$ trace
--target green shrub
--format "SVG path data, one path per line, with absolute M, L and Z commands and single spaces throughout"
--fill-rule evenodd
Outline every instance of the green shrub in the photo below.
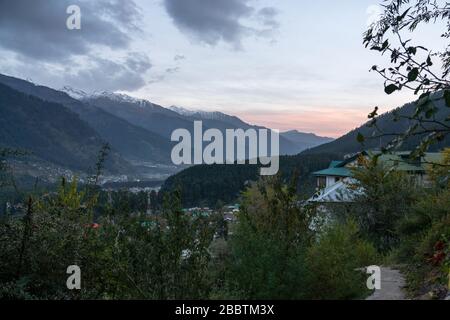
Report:
M 409 214 L 412 205 L 422 196 L 418 187 L 411 183 L 410 178 L 404 173 L 379 164 L 375 158 L 365 162 L 365 166 L 361 168 L 354 168 L 353 173 L 354 177 L 357 181 L 354 187 L 362 188 L 364 192 L 356 198 L 356 202 L 352 209 L 350 216 L 358 222 L 359 227 L 365 238 L 372 242 L 380 252 L 386 253 L 397 246 L 400 240 L 400 236 L 397 230 L 397 224 Z
M 244 194 L 238 221 L 230 241 L 230 249 L 231 253 L 227 281 L 224 293 L 242 293 L 241 299 L 300 299 L 305 297 L 305 265 L 304 261 L 306 250 L 314 234 L 309 228 L 313 214 L 305 208 L 298 206 L 298 200 L 295 190 L 295 180 L 289 186 L 285 186 L 277 176 L 260 180 L 257 184 L 252 184 Z
M 350 299 L 359 298 L 368 292 L 366 286 L 366 280 L 367 276 L 364 272 L 358 269 L 371 265 L 376 264 L 379 258 L 375 248 L 369 243 L 360 237 L 357 224 L 353 222 L 348 222 L 344 224 L 335 224 L 329 227 L 316 243 L 308 250 L 307 261 L 309 290 L 309 294 L 312 299 Z
M 418 294 L 424 290 L 428 291 L 439 286 L 443 288 L 448 288 L 450 273 L 450 215 L 448 215 L 439 221 L 434 222 L 429 229 L 424 232 L 422 237 L 416 242 L 414 250 L 411 250 L 413 254 L 410 258 L 406 272 L 406 276 L 408 283 L 410 292 L 414 295 Z
M 395 261 L 405 265 L 404 269 L 409 290 L 412 295 L 422 294 L 425 291 L 429 291 L 436 286 L 440 286 L 447 287 L 448 275 L 450 268 L 450 255 L 449 251 L 450 243 L 450 188 L 443 189 L 429 190 L 425 197 L 421 198 L 411 209 L 410 213 L 403 219 L 399 221 L 397 229 L 401 240 L 399 246 L 393 251 L 392 256 Z

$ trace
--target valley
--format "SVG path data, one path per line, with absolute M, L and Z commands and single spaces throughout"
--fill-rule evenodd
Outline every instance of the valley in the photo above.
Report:
M 96 155 L 105 143 L 110 144 L 111 150 L 105 164 L 106 173 L 102 179 L 102 183 L 164 180 L 187 167 L 186 165 L 174 165 L 171 160 L 171 151 L 175 143 L 170 141 L 170 134 L 177 129 L 186 129 L 193 134 L 195 121 L 202 121 L 205 129 L 216 128 L 225 134 L 226 129 L 262 129 L 264 128 L 248 124 L 236 117 L 217 112 L 189 111 L 179 107 L 165 108 L 142 99 L 137 99 L 126 95 L 107 92 L 95 92 L 91 94 L 66 86 L 60 91 L 6 75 L 0 75 L 0 84 L 5 91 L 16 94 L 22 94 L 34 97 L 42 104 L 39 111 L 35 106 L 28 108 L 21 105 L 23 109 L 20 120 L 9 114 L 8 124 L 3 126 L 4 134 L 9 140 L 3 139 L 0 143 L 3 147 L 19 148 L 32 153 L 33 157 L 22 163 L 16 172 L 31 177 L 38 177 L 53 183 L 59 173 L 76 176 L 83 181 L 94 165 Z M 62 133 L 63 126 L 54 129 L 52 134 L 56 133 L 59 139 L 57 143 L 49 142 L 54 150 L 43 149 L 43 142 L 27 144 L 31 139 L 21 140 L 18 132 L 30 132 L 30 124 L 37 128 L 42 126 L 42 121 L 32 117 L 30 111 L 43 113 L 49 104 L 53 104 L 64 116 L 48 119 L 53 123 L 62 125 L 70 123 L 75 127 L 72 132 Z M 280 133 L 280 153 L 288 155 L 296 154 L 305 149 L 328 142 L 332 139 L 295 131 Z M 69 139 L 79 140 L 79 137 L 73 137 L 76 131 L 78 135 L 91 135 L 85 139 L 96 142 L 91 144 L 89 151 L 85 150 L 80 155 L 87 156 L 90 152 L 90 160 L 76 160 L 76 151 L 88 148 L 85 145 L 62 150 L 61 142 L 69 144 Z M 20 121 L 30 122 L 26 130 L 18 128 Z M 34 136 L 51 139 L 41 132 Z M 6 105 L 0 103 L 0 107 L 6 112 Z M 47 165 L 40 165 L 39 161 L 43 161 Z M 16 103 L 22 103 L 14 97 Z M 48 142 L 45 148 L 49 147 Z
M 16 314 L 24 300 L 34 300 L 33 308 L 48 300 L 72 301 L 81 308 L 70 308 L 86 317 L 85 301 L 105 316 L 97 301 L 108 301 L 102 307 L 127 316 L 140 305 L 156 319 L 211 318 L 225 314 L 243 318 L 260 313 L 280 319 L 309 312 L 301 300 L 310 300 L 313 315 L 342 307 L 346 317 L 352 310 L 344 300 L 450 300 L 450 2 L 442 0 L 327 1 L 209 0 L 95 0 L 0 1 L 0 301 L 13 301 L 11 313 Z M 322 300 L 333 301 L 333 308 L 321 308 Z M 380 312 L 380 320 L 387 316 L 383 308 L 371 308 Z M 420 306 L 430 309 L 443 304 Z

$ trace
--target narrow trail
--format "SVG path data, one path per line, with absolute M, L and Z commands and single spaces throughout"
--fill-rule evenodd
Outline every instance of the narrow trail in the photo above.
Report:
M 381 267 L 381 290 L 375 290 L 373 294 L 365 300 L 406 300 L 406 297 L 403 288 L 405 285 L 405 280 L 403 276 L 399 270 L 388 268 L 390 267 Z

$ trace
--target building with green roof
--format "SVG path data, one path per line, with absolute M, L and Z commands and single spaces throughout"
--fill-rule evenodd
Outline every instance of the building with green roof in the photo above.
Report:
M 414 177 L 416 182 L 422 185 L 427 185 L 429 181 L 427 173 L 427 167 L 441 162 L 443 158 L 442 153 L 427 153 L 419 159 L 410 159 L 410 151 L 387 153 L 382 153 L 378 151 L 366 151 L 346 157 L 344 160 L 336 160 L 331 162 L 328 168 L 312 173 L 317 179 L 317 185 L 319 192 L 309 201 L 318 202 L 334 202 L 351 201 L 355 194 L 363 191 L 361 190 L 348 189 L 349 182 L 353 181 L 352 174 L 352 168 L 361 166 L 361 157 L 368 158 L 378 156 L 378 163 L 389 168 L 405 172 Z

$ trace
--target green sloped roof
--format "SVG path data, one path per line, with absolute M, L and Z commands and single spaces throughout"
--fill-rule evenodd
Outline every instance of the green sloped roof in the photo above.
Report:
M 313 175 L 318 176 L 338 176 L 349 177 L 351 176 L 351 172 L 348 168 L 344 167 L 332 167 L 334 168 L 329 168 L 319 171 L 313 173 Z
M 379 162 L 388 167 L 395 166 L 396 170 L 403 171 L 411 171 L 409 172 L 418 171 L 425 171 L 426 164 L 431 163 L 440 163 L 442 160 L 442 153 L 426 153 L 423 158 L 419 161 L 415 161 L 408 158 L 410 152 L 398 152 L 396 153 L 380 155 Z
M 421 162 L 419 161 L 410 160 L 408 156 L 410 152 L 406 151 L 404 152 L 397 152 L 389 154 L 384 154 L 379 157 L 379 163 L 389 167 L 395 166 L 395 169 L 400 171 L 417 172 L 421 172 L 425 171 L 425 163 L 438 163 L 442 161 L 442 153 L 426 153 Z M 338 161 L 336 160 L 332 161 L 327 169 L 322 170 L 312 173 L 316 176 L 333 176 L 352 177 L 351 170 L 345 167 L 345 165 L 353 161 L 358 157 L 356 155 L 343 161 Z M 380 154 L 376 151 L 374 152 L 364 153 L 370 155 Z

